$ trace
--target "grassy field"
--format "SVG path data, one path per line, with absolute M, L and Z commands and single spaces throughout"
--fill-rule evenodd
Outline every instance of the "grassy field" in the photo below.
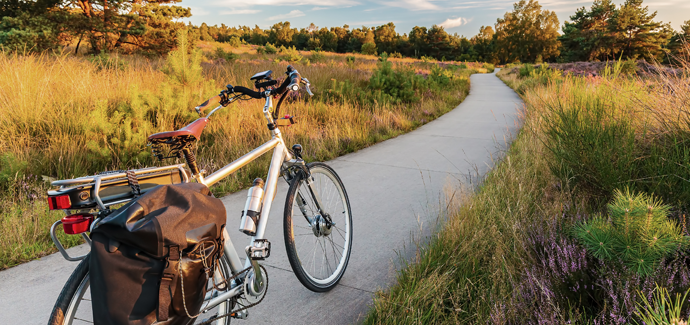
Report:
M 299 123 L 283 130 L 287 143 L 302 143 L 306 161 L 328 160 L 412 130 L 451 110 L 468 95 L 470 74 L 494 68 L 477 64 L 452 64 L 403 59 L 380 60 L 373 56 L 285 51 L 273 54 L 257 54 L 256 47 L 228 48 L 225 44 L 201 42 L 192 54 L 176 51 L 167 58 L 151 58 L 102 54 L 98 56 L 0 54 L 0 237 L 0 270 L 56 251 L 48 233 L 50 225 L 63 216 L 61 212 L 48 212 L 44 196 L 51 179 L 81 176 L 103 171 L 173 163 L 153 161 L 145 138 L 152 133 L 179 128 L 197 118 L 192 108 L 218 93 L 226 84 L 250 86 L 250 78 L 254 73 L 271 69 L 276 77 L 282 78 L 287 65 L 291 63 L 313 83 L 315 97 L 299 96 L 286 100 L 281 113 L 299 116 Z M 237 102 L 214 115 L 199 144 L 197 156 L 202 168 L 211 172 L 249 151 L 270 138 L 261 110 L 262 100 Z M 217 196 L 246 187 L 254 177 L 264 177 L 269 157 L 263 157 L 212 189 Z M 77 244 L 80 237 L 60 235 L 69 246 Z M 403 94 L 392 93 L 391 88 L 408 90 Z
M 668 310 L 680 311 L 681 319 L 687 319 L 689 305 L 674 295 L 685 293 L 690 287 L 687 220 L 687 200 L 690 165 L 688 139 L 690 129 L 688 67 L 684 66 L 670 74 L 638 76 L 624 73 L 621 64 L 610 64 L 596 76 L 578 77 L 547 68 L 515 67 L 498 72 L 501 79 L 520 93 L 525 101 L 524 126 L 504 159 L 486 178 L 475 196 L 466 195 L 449 202 L 445 226 L 426 244 L 418 246 L 418 255 L 398 272 L 396 285 L 377 294 L 365 324 L 576 324 L 628 324 L 647 319 L 646 324 L 668 324 L 672 322 L 649 322 L 653 318 L 670 320 Z M 607 205 L 614 197 L 631 206 L 642 202 L 642 207 L 622 210 L 631 228 L 614 217 L 617 205 Z M 652 229 L 651 233 L 628 230 L 645 227 Z M 680 303 L 680 308 L 668 308 L 670 301 Z M 673 239 L 665 234 L 672 232 L 677 244 L 667 245 Z M 596 230 L 596 245 L 588 245 Z M 629 263 L 627 257 L 645 255 Z M 656 201 L 645 199 L 644 195 L 655 195 Z M 622 196 L 616 196 L 616 190 L 624 191 Z

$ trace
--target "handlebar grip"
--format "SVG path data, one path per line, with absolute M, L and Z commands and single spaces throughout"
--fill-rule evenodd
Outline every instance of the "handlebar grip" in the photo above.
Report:
M 220 95 L 217 95 L 207 100 L 203 103 L 198 106 L 195 107 L 195 109 L 199 114 L 205 110 L 207 108 L 215 104 L 216 103 L 220 102 L 221 98 Z
M 290 64 L 287 68 L 287 71 L 289 75 L 290 79 L 290 83 L 287 87 L 288 90 L 293 91 L 298 91 L 299 89 L 299 85 L 301 81 L 301 76 L 298 71 L 294 69 Z
M 239 93 L 250 96 L 251 97 L 257 99 L 263 98 L 265 97 L 263 93 L 257 92 L 242 86 L 235 86 L 232 88 L 235 93 Z

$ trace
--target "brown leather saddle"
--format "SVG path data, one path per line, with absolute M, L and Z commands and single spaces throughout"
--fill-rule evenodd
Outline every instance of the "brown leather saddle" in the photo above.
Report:
M 200 138 L 200 136 L 209 121 L 207 118 L 203 117 L 198 119 L 186 126 L 176 131 L 169 131 L 156 133 L 149 136 L 148 140 L 153 149 L 153 154 L 160 159 L 181 157 L 182 150 Z M 169 148 L 168 152 L 164 154 L 163 146 L 168 146 Z

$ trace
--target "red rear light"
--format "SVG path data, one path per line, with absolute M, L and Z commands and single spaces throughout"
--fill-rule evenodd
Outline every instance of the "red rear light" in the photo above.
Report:
M 67 209 L 71 207 L 71 203 L 70 199 L 68 195 L 63 195 L 59 196 L 56 196 L 48 197 L 48 201 L 49 207 L 50 210 L 65 209 Z
M 66 234 L 79 234 L 88 231 L 93 220 L 95 216 L 88 214 L 75 214 L 62 218 L 63 229 Z

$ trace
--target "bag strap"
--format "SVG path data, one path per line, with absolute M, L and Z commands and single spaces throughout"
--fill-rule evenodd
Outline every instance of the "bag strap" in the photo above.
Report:
M 169 310 L 175 288 L 177 283 L 178 271 L 178 267 L 180 256 L 179 246 L 174 245 L 169 247 L 169 255 L 166 259 L 166 267 L 163 272 L 159 289 L 158 309 L 157 316 L 158 321 L 166 321 L 169 317 Z
M 132 190 L 135 196 L 139 196 L 141 195 L 141 191 L 139 183 L 136 175 L 134 171 L 130 170 L 129 169 L 126 173 L 128 181 L 128 183 Z

